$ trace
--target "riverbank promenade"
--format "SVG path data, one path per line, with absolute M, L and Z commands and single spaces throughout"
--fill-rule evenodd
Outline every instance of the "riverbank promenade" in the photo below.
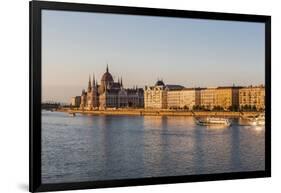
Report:
M 60 108 L 55 111 L 70 113 L 90 114 L 93 115 L 125 115 L 146 116 L 211 116 L 226 117 L 230 117 L 251 116 L 256 116 L 262 112 L 255 112 L 257 111 L 249 112 L 241 112 L 221 111 L 192 111 L 174 110 L 170 110 L 162 109 L 164 110 L 148 109 L 117 109 L 97 110 L 86 110 L 76 109 L 64 108 Z

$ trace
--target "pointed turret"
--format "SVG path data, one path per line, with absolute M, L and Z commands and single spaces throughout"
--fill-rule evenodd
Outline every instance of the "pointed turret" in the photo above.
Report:
M 121 87 L 123 87 L 123 83 L 122 78 L 121 76 L 121 83 L 120 81 Z
M 89 91 L 91 91 L 91 76 L 89 75 L 88 90 Z
M 107 63 L 106 72 L 109 72 L 108 64 Z
M 92 83 L 93 81 L 92 86 L 95 87 L 96 86 L 95 81 L 95 76 L 93 72 L 93 78 Z

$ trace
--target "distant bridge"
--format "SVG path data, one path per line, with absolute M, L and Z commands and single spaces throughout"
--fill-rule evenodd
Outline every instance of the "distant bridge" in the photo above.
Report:
M 42 103 L 41 106 L 42 109 L 45 110 L 55 110 L 59 108 L 60 108 L 61 104 L 60 106 L 60 103 Z

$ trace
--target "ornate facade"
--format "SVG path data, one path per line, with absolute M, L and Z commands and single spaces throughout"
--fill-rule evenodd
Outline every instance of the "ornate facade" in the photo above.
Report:
M 156 86 L 147 86 L 145 87 L 144 98 L 145 108 L 158 109 L 163 109 L 167 108 L 167 92 L 166 87 L 163 81 L 158 80 L 155 85 Z
M 200 93 L 200 101 L 201 99 L 200 105 L 207 109 L 211 110 L 215 108 L 215 107 L 220 108 L 225 110 L 229 110 L 231 108 L 238 109 L 239 105 L 239 89 L 242 87 L 238 87 L 232 86 L 229 87 L 225 86 L 227 87 L 222 87 L 206 88 L 202 89 Z
M 122 78 L 115 82 L 114 81 L 112 76 L 109 71 L 108 67 L 107 65 L 106 71 L 103 75 L 101 79 L 101 85 L 96 81 L 94 75 L 92 82 L 90 76 L 89 79 L 88 86 L 87 90 L 84 89 L 82 90 L 80 108 L 82 109 L 89 110 L 93 110 L 111 108 L 118 108 L 135 107 L 142 108 L 144 105 L 143 89 L 135 87 L 136 88 L 130 88 L 124 89 Z
M 258 110 L 264 110 L 265 108 L 265 87 L 262 85 L 260 86 L 253 87 L 253 86 L 243 88 L 239 90 L 239 105 L 241 109 L 248 108 L 255 108 Z
M 167 104 L 169 109 L 176 109 L 178 108 L 191 110 L 196 106 L 200 105 L 200 90 L 196 88 L 182 88 L 184 89 L 172 90 L 168 90 L 167 96 Z
M 158 80 L 154 86 L 146 86 L 144 90 L 144 107 L 148 109 L 185 109 L 192 110 L 197 108 L 201 109 L 212 110 L 232 110 L 234 111 L 246 109 L 247 110 L 250 108 L 260 110 L 264 110 L 265 106 L 265 90 L 263 86 L 255 87 L 242 87 L 232 86 L 220 87 L 198 88 L 185 88 L 179 85 L 165 85 L 163 81 Z
M 155 84 L 154 86 L 146 86 L 145 89 L 144 94 L 144 98 L 145 108 L 150 109 L 166 109 L 168 108 L 170 104 L 169 103 L 171 100 L 172 102 L 174 98 L 172 92 L 182 90 L 184 87 L 180 85 L 165 85 L 163 81 L 162 80 L 158 80 Z

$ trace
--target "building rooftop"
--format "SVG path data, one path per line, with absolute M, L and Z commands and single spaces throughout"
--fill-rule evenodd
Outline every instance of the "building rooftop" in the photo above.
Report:
M 158 80 L 155 84 L 155 86 L 165 86 L 164 82 L 162 81 L 164 80 Z
M 178 85 L 166 85 L 166 88 L 169 90 L 180 90 L 184 89 L 184 86 Z

